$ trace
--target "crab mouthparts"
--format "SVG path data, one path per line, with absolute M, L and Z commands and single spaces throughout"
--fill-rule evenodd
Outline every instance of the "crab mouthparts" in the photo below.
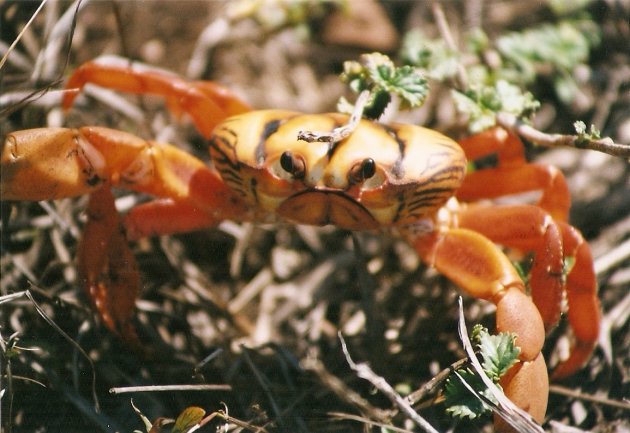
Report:
M 321 226 L 331 224 L 344 229 L 353 230 L 368 230 L 380 228 L 378 222 L 365 207 L 341 191 L 323 191 L 319 190 L 301 192 L 287 199 L 275 210 L 280 216 L 296 223 Z

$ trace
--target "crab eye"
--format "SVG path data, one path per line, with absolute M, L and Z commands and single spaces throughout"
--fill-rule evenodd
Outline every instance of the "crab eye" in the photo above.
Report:
M 360 183 L 374 176 L 376 172 L 376 165 L 375 161 L 371 158 L 367 158 L 362 161 L 354 164 L 349 173 L 349 180 L 355 184 Z
M 289 151 L 282 152 L 280 159 L 280 164 L 281 168 L 296 178 L 303 178 L 305 174 L 305 163 L 302 157 L 293 155 L 293 153 Z

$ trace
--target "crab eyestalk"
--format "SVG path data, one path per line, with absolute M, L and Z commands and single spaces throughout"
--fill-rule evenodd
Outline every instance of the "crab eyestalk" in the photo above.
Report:
M 350 184 L 359 184 L 366 180 L 371 178 L 375 175 L 376 171 L 376 164 L 373 158 L 367 158 L 353 165 L 348 174 L 348 177 Z

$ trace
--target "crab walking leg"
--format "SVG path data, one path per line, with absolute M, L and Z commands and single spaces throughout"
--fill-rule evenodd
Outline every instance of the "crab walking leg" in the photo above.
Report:
M 516 344 L 522 349 L 519 358 L 522 362 L 514 366 L 505 382 L 507 391 L 506 395 L 520 407 L 528 412 L 540 423 L 543 419 L 546 409 L 548 394 L 548 382 L 546 370 L 540 354 L 545 338 L 544 326 L 537 308 L 525 293 L 523 283 L 507 257 L 491 241 L 479 234 L 467 229 L 453 228 L 429 235 L 405 234 L 424 261 L 446 276 L 471 296 L 493 302 L 497 307 L 496 313 L 497 331 L 502 332 L 511 332 L 517 334 Z
M 563 266 L 563 251 L 562 236 L 559 228 L 550 215 L 540 208 L 529 205 L 516 205 L 494 206 L 473 205 L 462 208 L 458 214 L 458 226 L 479 232 L 494 242 L 504 246 L 526 252 L 533 252 L 534 256 L 530 276 L 530 284 L 533 302 L 540 312 L 547 331 L 556 325 L 560 317 L 562 296 L 564 287 Z
M 516 193 L 541 190 L 542 194 L 538 205 L 549 212 L 555 220 L 567 221 L 570 205 L 570 193 L 564 176 L 556 167 L 544 165 L 527 163 L 524 156 L 522 143 L 518 137 L 500 128 L 494 128 L 460 141 L 468 159 L 473 160 L 494 153 L 498 156 L 497 168 L 480 170 L 468 173 L 462 186 L 457 192 L 456 197 L 461 200 L 469 202 L 485 198 L 493 198 Z
M 87 220 L 77 252 L 78 261 L 77 266 L 82 284 L 106 326 L 124 339 L 137 345 L 139 343 L 135 329 L 131 322 L 135 309 L 135 301 L 139 293 L 140 281 L 137 263 L 133 254 L 128 245 L 110 188 L 104 187 L 91 194 L 87 210 Z
M 215 83 L 202 81 L 198 82 L 188 81 L 174 74 L 119 60 L 116 64 L 106 64 L 101 61 L 93 61 L 84 64 L 75 71 L 69 79 L 66 85 L 67 92 L 64 96 L 62 104 L 65 109 L 69 109 L 83 87 L 89 83 L 124 92 L 139 94 L 152 94 L 164 97 L 170 110 L 177 116 L 186 113 L 190 115 L 199 130 L 206 138 L 210 137 L 215 126 L 227 117 L 249 111 L 250 107 L 227 89 Z
M 458 219 L 459 226 L 471 229 L 480 233 L 497 243 L 526 252 L 533 251 L 534 256 L 530 279 L 532 297 L 542 316 L 548 331 L 559 319 L 562 294 L 566 287 L 569 310 L 569 322 L 574 333 L 576 341 L 569 358 L 554 370 L 554 378 L 565 377 L 578 370 L 589 358 L 598 338 L 600 315 L 596 281 L 590 249 L 577 229 L 563 222 L 556 222 L 543 210 L 534 206 L 520 205 L 516 206 L 471 206 L 461 210 Z M 563 258 L 571 258 L 574 262 L 565 279 L 563 275 Z
M 136 240 L 146 237 L 183 233 L 198 230 L 214 227 L 224 220 L 244 221 L 249 220 L 242 215 L 231 215 L 218 210 L 214 211 L 205 210 L 197 206 L 184 202 L 177 202 L 170 199 L 159 199 L 134 207 L 124 218 L 124 226 L 130 240 Z
M 564 245 L 565 255 L 574 258 L 573 266 L 566 278 L 569 324 L 570 322 L 576 342 L 571 349 L 569 358 L 561 362 L 555 369 L 552 375 L 553 379 L 560 379 L 570 375 L 582 367 L 588 360 L 597 342 L 600 328 L 601 312 L 597 290 L 597 282 L 591 253 L 588 243 L 586 243 L 577 229 L 565 223 L 559 223 Z

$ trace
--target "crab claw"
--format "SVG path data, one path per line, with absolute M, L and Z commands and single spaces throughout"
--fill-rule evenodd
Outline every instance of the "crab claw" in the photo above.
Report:
M 494 303 L 497 308 L 496 314 L 497 328 L 498 332 L 507 332 L 516 334 L 516 344 L 521 350 L 519 357 L 520 362 L 510 369 L 502 382 L 507 397 L 522 409 L 526 411 L 538 422 L 542 422 L 546 410 L 548 395 L 548 377 L 541 351 L 545 338 L 545 328 L 540 314 L 531 299 L 525 294 L 523 282 L 509 260 L 497 246 L 485 237 L 471 230 L 459 228 L 450 228 L 441 232 L 425 235 L 406 232 L 407 238 L 427 264 L 434 267 L 473 297 L 485 299 Z M 510 430 L 506 425 L 504 432 Z
M 168 144 L 147 141 L 128 133 L 100 127 L 85 127 L 78 129 L 48 128 L 13 132 L 6 137 L 1 158 L 0 194 L 3 200 L 24 200 L 37 201 L 90 194 L 85 231 L 78 248 L 78 265 L 83 285 L 107 327 L 126 340 L 135 344 L 137 337 L 131 324 L 140 283 L 136 261 L 127 243 L 127 230 L 137 237 L 160 233 L 183 231 L 215 225 L 224 219 L 247 215 L 247 208 L 220 179 L 219 175 L 193 156 Z M 146 203 L 127 216 L 123 223 L 117 212 L 110 188 L 116 185 L 166 199 Z M 171 204 L 166 210 L 171 212 L 173 218 L 164 218 L 164 200 Z

